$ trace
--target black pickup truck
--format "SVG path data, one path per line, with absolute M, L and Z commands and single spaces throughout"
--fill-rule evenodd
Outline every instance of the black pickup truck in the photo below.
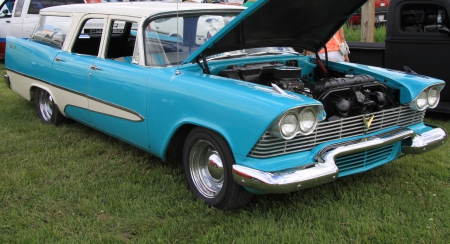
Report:
M 351 62 L 383 67 L 391 69 L 404 71 L 412 74 L 416 73 L 441 79 L 450 82 L 450 67 L 447 61 L 447 54 L 450 54 L 450 30 L 446 27 L 450 27 L 450 21 L 449 17 L 450 9 L 450 0 L 392 0 L 389 5 L 386 27 L 386 36 L 385 43 L 348 42 L 351 52 L 349 57 Z M 447 85 L 441 93 L 441 100 L 439 106 L 433 111 L 440 112 L 450 113 L 450 85 Z

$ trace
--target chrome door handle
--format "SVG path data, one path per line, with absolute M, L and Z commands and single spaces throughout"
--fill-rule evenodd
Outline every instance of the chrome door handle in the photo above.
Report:
M 58 57 L 57 58 L 56 56 L 55 61 L 60 62 L 64 61 L 62 58 Z
M 102 70 L 100 68 L 94 65 L 92 65 L 91 64 L 90 69 L 95 70 Z

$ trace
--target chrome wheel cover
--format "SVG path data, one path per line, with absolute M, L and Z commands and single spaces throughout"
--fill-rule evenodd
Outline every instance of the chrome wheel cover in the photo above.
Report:
M 52 97 L 48 92 L 44 90 L 40 90 L 38 96 L 38 102 L 40 114 L 41 114 L 43 119 L 46 121 L 50 121 L 52 116 L 53 110 L 53 106 L 54 106 Z
M 189 157 L 189 168 L 192 180 L 195 185 L 197 189 L 204 197 L 209 198 L 215 198 L 220 192 L 223 186 L 224 176 L 223 166 L 221 158 L 218 152 L 210 142 L 204 140 L 200 140 L 195 143 L 191 149 Z

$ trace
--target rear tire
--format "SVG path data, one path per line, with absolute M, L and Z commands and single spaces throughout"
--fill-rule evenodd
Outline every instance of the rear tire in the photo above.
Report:
M 57 105 L 54 101 L 52 97 L 46 90 L 40 89 L 38 88 L 35 92 L 35 96 L 36 108 L 38 115 L 41 120 L 43 124 L 48 124 L 46 125 L 52 124 L 56 126 L 61 124 L 63 123 L 65 119 L 64 115 L 60 112 Z
M 186 140 L 183 152 L 183 164 L 186 180 L 190 189 L 196 196 L 207 204 L 220 209 L 232 209 L 240 207 L 250 201 L 252 194 L 243 187 L 235 183 L 232 174 L 232 166 L 235 162 L 234 157 L 228 144 L 222 136 L 212 131 L 199 127 L 195 127 L 189 134 Z

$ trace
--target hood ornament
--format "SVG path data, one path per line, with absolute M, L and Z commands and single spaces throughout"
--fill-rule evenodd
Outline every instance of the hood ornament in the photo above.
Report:
M 364 124 L 364 125 L 367 131 L 369 129 L 373 121 L 375 116 L 373 114 L 369 119 L 365 119 L 367 118 L 363 115 L 362 117 Z

